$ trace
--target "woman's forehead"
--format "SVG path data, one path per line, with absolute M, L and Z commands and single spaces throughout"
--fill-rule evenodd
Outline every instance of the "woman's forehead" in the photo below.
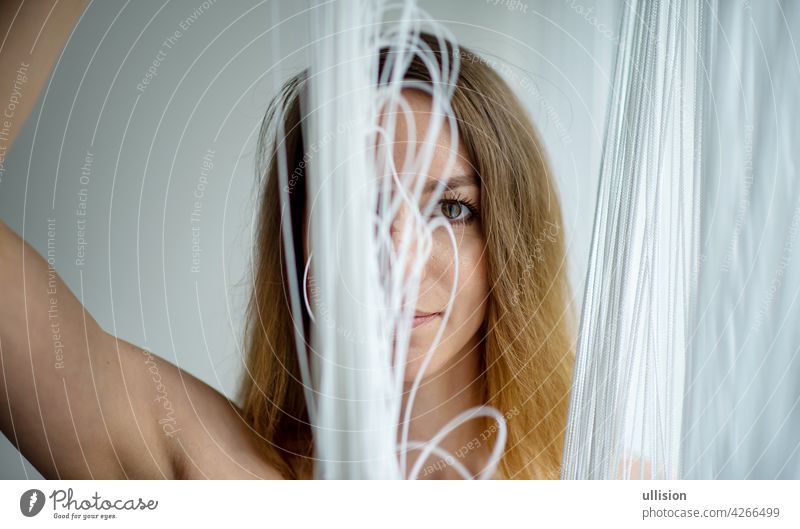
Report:
M 410 108 L 404 108 L 397 104 L 392 110 L 383 111 L 381 118 L 384 126 L 390 125 L 387 119 L 392 113 L 395 121 L 393 135 L 383 140 L 390 141 L 392 154 L 398 173 L 411 169 L 401 167 L 405 160 L 409 149 L 413 149 L 415 158 L 421 154 L 427 141 L 431 141 L 433 145 L 431 164 L 429 174 L 442 178 L 449 162 L 453 165 L 449 176 L 473 173 L 472 164 L 460 139 L 452 146 L 454 132 L 457 137 L 458 131 L 450 131 L 450 123 L 447 119 L 435 120 L 434 110 L 431 105 L 432 99 L 426 94 L 417 90 L 405 90 L 403 94 Z M 427 139 L 429 127 L 438 122 L 440 126 L 437 136 Z M 439 111 L 438 116 L 444 116 Z

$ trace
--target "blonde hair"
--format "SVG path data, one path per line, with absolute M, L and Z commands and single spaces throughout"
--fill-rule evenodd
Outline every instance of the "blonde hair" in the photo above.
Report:
M 483 60 L 461 47 L 459 74 L 451 105 L 458 123 L 459 136 L 479 176 L 481 188 L 481 219 L 485 237 L 491 292 L 483 328 L 486 401 L 508 417 L 508 441 L 498 469 L 504 478 L 557 479 L 559 475 L 572 376 L 574 323 L 559 200 L 542 143 L 522 104 L 501 77 Z M 305 213 L 304 158 L 300 97 L 308 72 L 303 72 L 288 81 L 270 105 L 262 125 L 259 154 L 266 182 L 262 189 L 255 242 L 252 294 L 248 305 L 246 330 L 246 372 L 238 397 L 243 417 L 258 435 L 265 458 L 287 478 L 310 478 L 313 464 L 313 444 L 296 353 L 283 250 L 277 156 L 278 140 L 287 151 L 290 199 L 295 251 L 303 252 L 302 226 Z M 420 60 L 411 61 L 406 78 L 432 82 L 426 67 Z M 423 37 L 442 61 L 442 51 L 434 37 L 423 33 Z M 279 138 L 272 132 L 278 119 L 283 119 L 284 136 Z M 448 42 L 446 53 L 453 57 L 454 50 Z M 307 319 L 302 328 L 308 330 Z

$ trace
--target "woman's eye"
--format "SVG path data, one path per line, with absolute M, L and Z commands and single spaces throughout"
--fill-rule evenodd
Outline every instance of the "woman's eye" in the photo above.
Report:
M 469 206 L 459 201 L 449 200 L 444 200 L 440 202 L 440 208 L 441 212 L 449 221 L 460 222 L 468 220 L 472 215 Z

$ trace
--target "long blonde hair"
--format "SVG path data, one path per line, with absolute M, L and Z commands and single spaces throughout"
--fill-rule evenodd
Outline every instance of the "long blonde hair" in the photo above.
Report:
M 559 475 L 572 376 L 575 319 L 571 302 L 560 203 L 541 141 L 521 102 L 491 66 L 461 46 L 459 74 L 452 104 L 463 144 L 480 177 L 482 224 L 485 236 L 491 292 L 483 331 L 486 401 L 508 417 L 508 440 L 498 469 L 504 478 L 557 479 Z M 305 213 L 304 158 L 300 98 L 308 73 L 303 72 L 288 81 L 270 105 L 262 124 L 259 153 L 264 178 L 256 231 L 253 270 L 253 288 L 247 311 L 245 374 L 238 397 L 242 415 L 258 436 L 264 457 L 287 478 L 310 478 L 313 464 L 313 446 L 295 346 L 282 239 L 277 150 L 280 140 L 287 153 L 294 249 L 303 252 L 302 227 Z M 413 60 L 405 77 L 431 82 L 427 68 L 420 60 Z M 423 38 L 440 58 L 443 53 L 435 38 L 423 33 Z M 283 138 L 274 134 L 277 119 L 283 119 Z M 454 50 L 448 42 L 446 51 L 452 59 Z M 307 330 L 308 320 L 297 324 Z

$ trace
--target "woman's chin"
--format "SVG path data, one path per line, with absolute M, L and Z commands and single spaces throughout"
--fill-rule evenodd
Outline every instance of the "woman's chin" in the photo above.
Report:
M 409 383 L 413 382 L 422 368 L 425 360 L 425 354 L 428 348 L 416 350 L 414 348 L 410 348 L 408 354 L 404 376 L 405 381 Z M 434 357 L 430 359 L 425 370 L 425 374 L 424 377 L 429 377 L 437 372 L 441 368 L 439 360 L 434 352 Z

